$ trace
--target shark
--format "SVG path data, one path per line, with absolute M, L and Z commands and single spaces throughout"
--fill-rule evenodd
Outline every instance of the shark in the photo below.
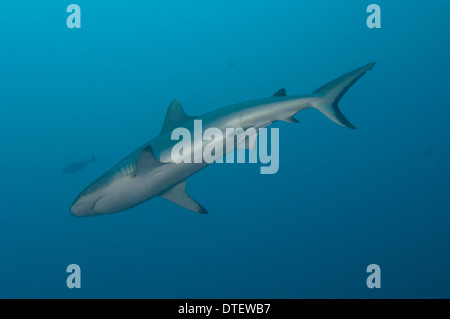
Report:
M 188 210 L 202 214 L 208 213 L 206 209 L 195 200 L 187 194 L 186 187 L 188 178 L 210 164 L 204 161 L 198 163 L 174 162 L 171 157 L 171 150 L 176 142 L 171 137 L 171 133 L 175 128 L 183 127 L 189 130 L 194 130 L 194 120 L 202 120 L 202 124 L 205 129 L 210 127 L 224 130 L 228 128 L 254 128 L 256 132 L 279 120 L 294 124 L 299 122 L 294 116 L 301 111 L 312 108 L 318 110 L 335 123 L 351 129 L 356 129 L 339 109 L 338 104 L 343 96 L 365 73 L 373 68 L 376 63 L 372 62 L 360 67 L 337 78 L 320 87 L 311 94 L 287 96 L 285 89 L 281 89 L 271 96 L 226 106 L 199 116 L 188 116 L 178 100 L 173 100 L 168 108 L 160 134 L 134 151 L 119 162 L 84 189 L 76 198 L 70 208 L 71 214 L 78 217 L 102 215 L 119 212 L 129 209 L 158 196 L 174 203 Z

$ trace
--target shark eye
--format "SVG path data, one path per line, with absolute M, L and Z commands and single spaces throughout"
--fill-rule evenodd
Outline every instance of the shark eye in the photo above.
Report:
M 82 192 L 81 195 L 82 197 L 86 196 L 86 192 Z

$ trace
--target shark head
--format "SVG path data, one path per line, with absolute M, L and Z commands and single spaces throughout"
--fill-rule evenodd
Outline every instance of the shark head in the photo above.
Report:
M 71 214 L 78 217 L 91 216 L 97 214 L 96 207 L 97 204 L 103 197 L 99 192 L 90 190 L 89 187 L 79 194 L 71 206 L 70 210 Z
M 70 211 L 72 215 L 79 217 L 91 216 L 100 214 L 104 213 L 101 207 L 108 198 L 115 180 L 114 175 L 107 172 L 83 190 L 75 199 L 71 206 Z
M 108 171 L 87 187 L 78 195 L 72 204 L 70 210 L 71 214 L 78 217 L 83 217 L 107 214 L 116 212 L 128 208 L 137 204 L 136 198 L 140 193 L 132 187 L 135 174 L 136 165 L 132 161 L 128 161 L 117 166 Z

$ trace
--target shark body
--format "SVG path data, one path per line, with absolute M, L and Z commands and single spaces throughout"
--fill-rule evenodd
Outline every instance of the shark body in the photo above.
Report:
M 161 133 L 157 136 L 130 154 L 97 179 L 80 193 L 72 204 L 70 211 L 74 216 L 91 216 L 119 212 L 133 207 L 154 197 L 159 196 L 175 203 L 189 210 L 200 213 L 207 213 L 206 209 L 193 199 L 186 192 L 186 179 L 208 165 L 206 162 L 196 163 L 174 163 L 171 157 L 171 149 L 178 141 L 172 140 L 171 134 L 174 129 L 181 126 L 193 132 L 194 126 L 194 120 L 202 120 L 203 129 L 215 127 L 225 131 L 226 128 L 255 128 L 256 132 L 276 121 L 284 121 L 292 123 L 299 123 L 294 117 L 298 112 L 310 108 L 316 108 L 333 121 L 348 128 L 355 128 L 345 117 L 338 108 L 338 102 L 349 88 L 368 71 L 372 69 L 375 63 L 369 63 L 342 76 L 324 85 L 309 95 L 301 95 L 287 96 L 284 89 L 277 91 L 272 97 L 249 101 L 224 107 L 197 117 L 187 116 L 178 100 L 173 100 L 168 109 Z M 194 144 L 191 152 L 194 152 L 196 146 Z

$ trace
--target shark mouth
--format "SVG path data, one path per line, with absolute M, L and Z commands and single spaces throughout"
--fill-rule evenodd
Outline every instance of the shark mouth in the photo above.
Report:
M 95 211 L 95 207 L 98 201 L 102 198 L 104 197 L 102 196 L 100 196 L 100 197 L 96 199 L 92 206 L 92 208 L 91 208 L 94 213 Z

